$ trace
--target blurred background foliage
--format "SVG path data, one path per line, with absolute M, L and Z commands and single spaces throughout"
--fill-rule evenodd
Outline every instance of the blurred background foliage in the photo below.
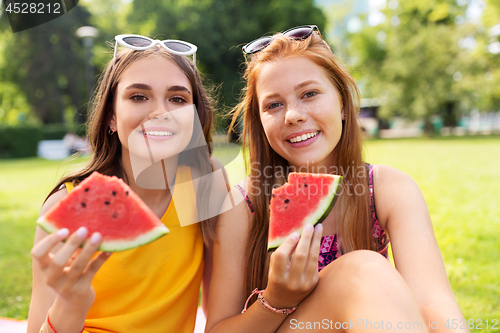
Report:
M 317 24 L 330 43 L 335 52 L 350 68 L 360 87 L 363 98 L 376 98 L 379 102 L 378 117 L 385 119 L 400 116 L 409 119 L 423 119 L 428 125 L 434 115 L 440 115 L 446 126 L 456 126 L 459 118 L 473 109 L 486 112 L 500 110 L 500 2 L 496 0 L 315 0 L 172 0 L 150 1 L 116 0 L 81 0 L 78 5 L 66 15 L 43 25 L 14 34 L 10 28 L 4 6 L 0 4 L 0 125 L 27 124 L 31 125 L 60 124 L 70 127 L 77 125 L 78 113 L 85 114 L 91 94 L 85 82 L 85 54 L 82 40 L 74 34 L 80 26 L 92 25 L 100 31 L 94 42 L 92 62 L 94 82 L 112 55 L 113 39 L 116 34 L 127 33 L 141 34 L 160 39 L 182 39 L 198 45 L 198 66 L 207 80 L 216 90 L 219 103 L 216 130 L 223 132 L 228 123 L 221 114 L 237 102 L 242 86 L 243 56 L 240 47 L 255 38 L 302 24 Z
M 398 116 L 413 119 L 420 118 L 429 123 L 430 117 L 437 114 L 442 116 L 446 126 L 456 126 L 458 116 L 475 108 L 484 111 L 500 110 L 500 46 L 498 38 L 500 34 L 499 15 L 500 2 L 496 1 L 438 0 L 409 0 L 401 1 L 389 0 L 386 5 L 379 13 L 387 19 L 375 26 L 369 26 L 346 34 L 351 43 L 347 51 L 351 64 L 365 96 L 382 97 L 379 115 L 383 118 Z

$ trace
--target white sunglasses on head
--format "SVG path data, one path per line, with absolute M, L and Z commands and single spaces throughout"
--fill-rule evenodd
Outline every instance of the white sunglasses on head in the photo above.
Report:
M 115 36 L 115 41 L 114 58 L 116 57 L 118 44 L 131 49 L 138 50 L 145 50 L 154 46 L 158 44 L 170 52 L 179 55 L 185 55 L 183 56 L 193 55 L 193 64 L 196 64 L 196 55 L 197 47 L 193 44 L 184 41 L 178 40 L 154 40 L 145 36 L 129 34 L 123 34 Z

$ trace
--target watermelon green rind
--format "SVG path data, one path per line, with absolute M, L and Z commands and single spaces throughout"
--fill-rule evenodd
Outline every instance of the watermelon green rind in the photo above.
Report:
M 117 241 L 103 241 L 100 245 L 98 249 L 99 251 L 114 252 L 127 250 L 147 244 L 161 237 L 169 232 L 168 228 L 164 225 L 160 225 L 155 227 L 149 231 L 137 237 L 132 241 L 131 240 Z M 57 231 L 59 230 L 49 221 L 45 219 L 44 215 L 37 220 L 37 224 L 45 231 L 50 234 Z
M 332 210 L 342 190 L 341 183 L 342 185 L 343 177 L 341 176 L 339 176 L 339 178 L 337 182 L 334 186 L 336 186 L 335 193 L 335 194 L 329 206 L 326 210 L 323 215 L 317 223 L 322 223 L 328 216 Z
M 319 223 L 323 222 L 330 213 L 334 206 L 338 198 L 340 192 L 342 188 L 341 186 L 343 179 L 342 175 L 337 177 L 336 182 L 330 185 L 329 192 L 320 202 L 316 210 L 304 220 L 304 226 L 310 222 L 313 226 Z M 288 234 L 287 236 L 276 238 L 273 240 L 268 241 L 268 250 L 276 248 L 282 244 L 288 237 Z M 303 227 L 295 230 L 301 235 L 302 233 Z

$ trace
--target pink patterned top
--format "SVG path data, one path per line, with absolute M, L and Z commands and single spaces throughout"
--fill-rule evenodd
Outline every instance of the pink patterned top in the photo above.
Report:
M 371 214 L 373 226 L 372 231 L 378 253 L 382 254 L 384 257 L 388 258 L 389 239 L 387 235 L 380 225 L 376 215 L 375 202 L 373 184 L 373 166 L 369 164 L 366 164 L 369 178 L 370 204 Z M 342 255 L 340 248 L 340 240 L 337 234 L 323 236 L 321 240 L 320 251 L 318 262 L 318 271 L 320 271 L 330 263 Z M 253 206 L 248 196 L 241 186 L 236 185 L 245 198 L 246 201 L 252 213 L 254 212 Z

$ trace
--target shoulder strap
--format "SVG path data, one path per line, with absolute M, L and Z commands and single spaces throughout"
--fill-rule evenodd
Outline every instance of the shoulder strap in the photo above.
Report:
M 74 187 L 74 186 L 72 182 L 65 182 L 64 184 L 66 187 L 68 193 L 75 188 Z
M 254 210 L 251 202 L 248 196 L 243 188 L 238 184 L 236 184 L 235 187 L 239 189 L 239 190 L 242 194 L 244 197 L 246 202 L 252 213 L 253 215 L 254 211 Z
M 368 178 L 369 191 L 370 201 L 370 205 L 373 223 L 378 223 L 378 219 L 376 213 L 375 198 L 374 194 L 373 173 L 373 165 L 366 163 L 367 172 Z

